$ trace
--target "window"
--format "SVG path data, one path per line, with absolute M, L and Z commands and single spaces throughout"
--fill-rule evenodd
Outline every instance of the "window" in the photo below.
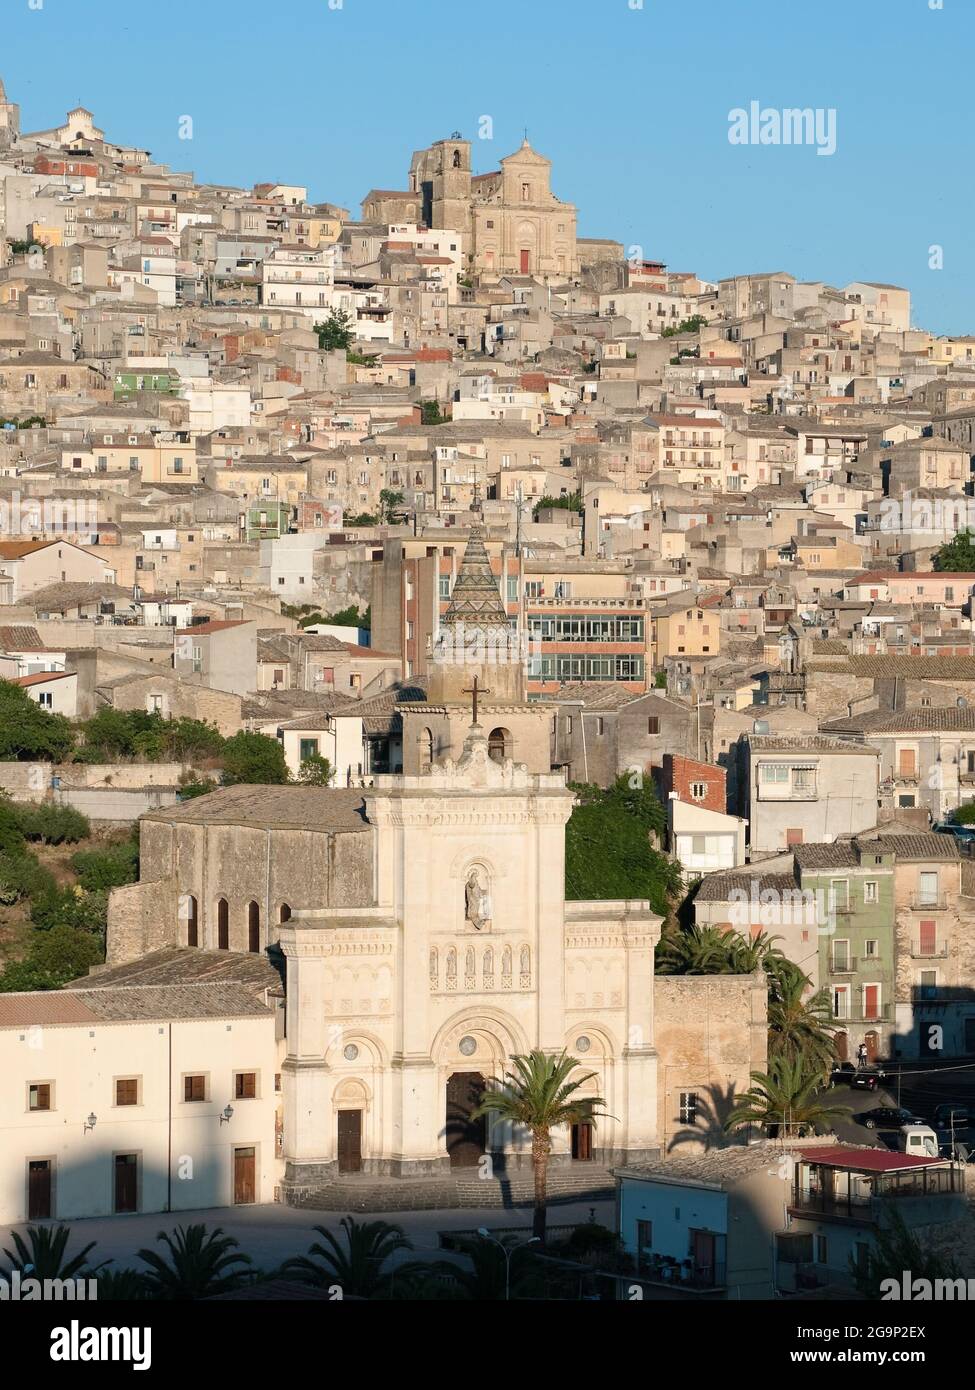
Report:
M 685 1125 L 692 1125 L 696 1122 L 698 1106 L 698 1095 L 694 1092 L 687 1092 L 681 1091 L 679 1099 L 679 1118 L 681 1123 Z
M 647 732 L 651 735 L 657 735 L 660 731 L 660 724 L 659 717 L 653 716 L 648 718 L 648 727 Z
M 302 762 L 319 754 L 319 740 L 316 738 L 299 739 L 299 758 Z
M 52 1083 L 31 1083 L 28 1088 L 28 1108 L 32 1111 L 48 1111 L 52 1109 Z
M 864 903 L 876 903 L 878 900 L 878 883 L 875 881 L 866 881 L 864 884 Z
M 938 903 L 939 880 L 937 871 L 921 871 L 919 875 L 919 886 L 918 897 L 920 905 L 934 906 Z
M 450 575 L 441 575 L 439 578 L 439 598 L 443 601 L 449 600 L 450 596 Z
M 691 784 L 691 792 L 692 798 L 699 801 L 703 800 L 707 797 L 708 789 L 708 784 L 704 782 L 695 782 Z
M 816 1261 L 820 1264 L 828 1264 L 828 1241 L 826 1236 L 820 1235 L 816 1235 Z
M 139 1078 L 133 1077 L 131 1078 L 118 1078 L 115 1083 L 115 1106 L 139 1105 Z
M 879 956 L 879 941 L 876 939 L 867 939 L 864 944 L 864 954 L 867 959 L 877 959 Z
M 234 1078 L 234 1093 L 236 1100 L 256 1098 L 256 1072 L 237 1072 Z
M 789 780 L 789 770 L 786 764 L 763 764 L 760 768 L 760 778 L 763 783 L 770 784 L 787 784 Z
M 190 1103 L 202 1102 L 206 1101 L 206 1076 L 202 1074 L 184 1076 L 184 1102 Z

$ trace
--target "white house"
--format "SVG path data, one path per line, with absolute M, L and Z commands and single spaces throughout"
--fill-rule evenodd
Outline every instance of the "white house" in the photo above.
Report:
M 94 976 L 68 991 L 0 994 L 0 1223 L 47 1219 L 66 1220 L 117 1213 L 174 1211 L 272 1201 L 280 1164 L 275 1152 L 279 1065 L 274 1012 L 254 983 L 234 982 L 232 967 L 223 982 L 173 985 L 123 984 L 117 970 Z M 143 961 L 142 977 L 153 977 Z

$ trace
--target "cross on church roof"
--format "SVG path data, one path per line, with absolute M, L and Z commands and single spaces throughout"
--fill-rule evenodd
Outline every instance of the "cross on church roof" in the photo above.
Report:
M 492 693 L 489 688 L 480 686 L 478 676 L 475 674 L 471 688 L 464 688 L 462 693 L 472 695 L 472 726 L 478 726 L 478 696 Z

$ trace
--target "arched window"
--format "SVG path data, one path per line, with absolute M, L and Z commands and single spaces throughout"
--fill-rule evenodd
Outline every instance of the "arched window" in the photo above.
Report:
M 251 901 L 248 906 L 248 951 L 255 953 L 260 951 L 260 910 L 257 901 Z
M 217 904 L 217 949 L 225 950 L 229 949 L 229 910 L 227 900 L 221 897 Z
M 284 923 L 290 920 L 292 915 L 292 911 L 290 905 L 287 903 L 282 903 L 279 912 L 279 922 Z
M 452 162 L 453 168 L 457 169 L 461 168 L 462 164 L 461 153 L 459 149 L 454 149 Z
M 181 907 L 181 912 L 186 922 L 186 944 L 190 947 L 197 947 L 199 943 L 198 936 L 198 910 L 197 899 L 192 895 L 187 894 L 182 896 Z
M 512 739 L 509 731 L 505 728 L 496 728 L 491 730 L 488 739 L 488 749 L 489 757 L 496 762 L 500 763 L 511 756 Z

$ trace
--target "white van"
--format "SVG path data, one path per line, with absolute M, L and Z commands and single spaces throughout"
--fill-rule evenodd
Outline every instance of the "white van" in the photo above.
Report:
M 902 1126 L 899 1133 L 898 1146 L 900 1151 L 918 1156 L 929 1157 L 938 1157 L 940 1153 L 936 1132 L 927 1125 L 916 1124 Z

